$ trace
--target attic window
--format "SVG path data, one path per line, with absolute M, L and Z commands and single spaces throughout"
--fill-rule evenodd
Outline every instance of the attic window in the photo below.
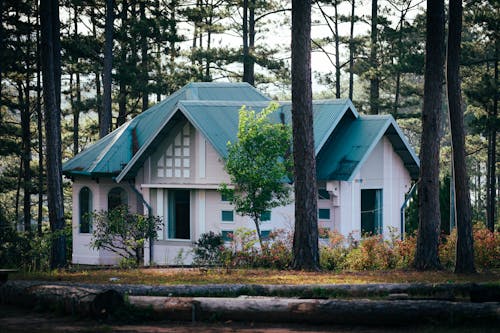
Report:
M 190 142 L 190 137 L 191 131 L 189 123 L 186 123 L 175 135 L 173 139 L 167 147 L 164 154 L 159 159 L 157 163 L 157 177 L 162 178 L 191 178 L 190 168 L 191 164 L 190 159 L 191 155 Z

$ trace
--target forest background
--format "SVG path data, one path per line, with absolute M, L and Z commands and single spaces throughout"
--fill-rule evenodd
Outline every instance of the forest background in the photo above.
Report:
M 62 144 L 63 160 L 70 158 L 110 131 L 191 81 L 245 81 L 277 99 L 290 99 L 290 21 L 291 5 L 289 1 L 232 0 L 62 0 L 60 4 L 61 32 L 61 74 Z M 393 114 L 418 154 L 420 140 L 425 48 L 425 2 L 418 0 L 315 1 L 313 5 L 312 48 L 314 98 L 351 98 L 359 111 L 368 114 Z M 17 246 L 3 254 L 35 267 L 46 261 L 39 254 L 48 256 L 51 236 L 48 220 L 46 170 L 46 140 L 43 129 L 40 26 L 37 0 L 0 0 L 0 189 L 0 245 L 15 238 Z M 466 151 L 474 223 L 484 223 L 491 231 L 495 228 L 498 206 L 497 138 L 498 116 L 498 76 L 500 7 L 498 0 L 471 0 L 464 3 L 461 68 L 466 130 Z M 450 232 L 450 204 L 451 142 L 447 115 L 443 115 L 441 142 L 441 228 L 445 234 Z M 415 199 L 407 211 L 406 230 L 412 233 L 418 226 L 418 210 Z M 70 226 L 71 203 L 70 181 L 64 183 L 65 219 Z M 107 112 L 103 96 L 111 88 L 111 118 Z M 113 23 L 112 39 L 106 38 L 106 20 Z M 105 73 L 111 63 L 111 81 Z M 113 11 L 106 16 L 106 8 L 113 7 Z

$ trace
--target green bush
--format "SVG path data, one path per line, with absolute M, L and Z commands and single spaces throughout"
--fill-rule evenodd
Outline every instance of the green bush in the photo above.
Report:
M 322 246 L 320 248 L 320 264 L 323 269 L 329 270 L 333 270 L 338 271 L 344 269 L 346 264 L 346 258 L 349 251 L 345 244 L 346 240 L 340 233 L 336 232 L 329 231 L 326 235 L 328 240 L 328 245 Z
M 229 245 L 224 254 L 224 260 L 226 268 L 269 268 L 284 269 L 289 267 L 292 261 L 292 250 L 291 245 L 293 242 L 293 233 L 280 229 L 274 231 L 269 234 L 269 238 L 263 241 L 262 249 L 260 248 L 258 239 L 255 231 L 247 228 L 237 228 L 233 234 Z
M 197 242 L 195 242 L 193 251 L 194 255 L 193 261 L 195 265 L 200 266 L 217 266 L 221 265 L 223 256 L 222 255 L 224 248 L 224 243 L 223 238 L 221 233 L 215 233 L 211 231 L 201 235 Z

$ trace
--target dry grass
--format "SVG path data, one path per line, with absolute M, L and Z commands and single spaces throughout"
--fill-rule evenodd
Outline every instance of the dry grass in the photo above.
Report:
M 194 284 L 198 285 L 207 284 L 287 284 L 295 285 L 306 284 L 355 284 L 378 283 L 413 283 L 417 282 L 436 283 L 454 283 L 479 282 L 500 283 L 500 269 L 476 274 L 458 275 L 448 271 L 430 272 L 404 271 L 400 270 L 380 271 L 345 272 L 338 273 L 334 272 L 303 272 L 263 269 L 236 269 L 232 270 L 218 269 L 202 270 L 195 268 L 159 268 L 125 269 L 79 269 L 43 273 L 18 273 L 11 276 L 12 279 L 29 280 L 63 281 L 83 283 L 110 283 L 110 278 L 119 278 L 115 283 L 131 284 L 164 285 Z

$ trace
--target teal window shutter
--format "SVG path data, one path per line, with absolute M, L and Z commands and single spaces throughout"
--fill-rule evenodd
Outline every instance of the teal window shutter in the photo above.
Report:
M 230 211 L 223 210 L 221 213 L 221 217 L 222 221 L 227 222 L 233 222 L 234 220 L 234 213 L 231 209 Z
M 330 218 L 330 209 L 319 209 L 318 214 L 318 218 L 321 219 L 325 219 L 329 220 Z

